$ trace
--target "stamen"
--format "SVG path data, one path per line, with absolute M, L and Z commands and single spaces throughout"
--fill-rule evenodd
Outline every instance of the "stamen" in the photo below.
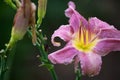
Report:
M 91 34 L 91 30 L 89 26 L 88 28 L 88 36 L 89 34 L 88 39 L 88 43 L 91 39 L 92 35 Z
M 80 41 L 81 37 L 81 27 L 80 25 L 79 34 L 78 32 L 79 39 Z
M 83 33 L 84 35 L 83 31 L 83 27 L 81 25 L 81 39 L 80 39 L 82 44 L 84 44 L 84 36 Z
M 87 35 L 86 34 L 86 29 L 84 25 L 83 27 L 83 31 L 82 29 L 83 33 L 83 41 L 84 43 L 82 44 L 86 45 L 86 39 Z
M 93 42 L 97 37 L 98 39 L 98 36 L 101 32 L 101 28 L 100 30 L 89 42 L 89 43 Z
M 89 33 L 88 32 L 90 31 L 86 30 L 86 44 L 88 44 L 89 40 Z
M 75 37 L 74 44 L 76 49 L 81 50 L 86 52 L 91 51 L 91 50 L 94 46 L 95 44 L 96 46 L 96 43 L 98 36 L 100 33 L 102 31 L 98 31 L 100 32 L 96 34 L 93 32 L 95 30 L 91 30 L 89 26 L 85 26 L 81 24 L 79 28 L 79 30 Z
M 80 27 L 78 35 L 79 35 L 79 40 L 81 44 L 86 45 L 87 45 L 88 37 L 88 32 L 86 28 L 86 27 L 81 24 Z

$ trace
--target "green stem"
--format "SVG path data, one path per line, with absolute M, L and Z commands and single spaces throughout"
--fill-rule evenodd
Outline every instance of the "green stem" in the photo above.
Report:
M 76 79 L 74 80 L 81 80 L 81 73 L 79 68 L 76 72 Z
M 16 10 L 17 9 L 16 5 L 11 1 L 13 0 L 4 0 L 6 3 L 14 9 Z
M 53 80 L 58 80 L 55 70 L 53 68 L 49 70 L 51 71 L 50 72 L 52 76 Z
M 3 80 L 3 75 L 4 67 L 3 66 L 4 60 L 1 54 L 1 59 L 0 72 L 0 80 Z
M 46 64 L 52 65 L 48 59 L 47 52 L 45 50 L 44 46 L 44 42 L 45 42 L 43 38 L 44 38 L 42 34 L 40 32 L 40 35 L 38 31 L 36 31 L 38 37 L 37 38 L 36 47 L 39 49 L 40 53 L 42 59 L 40 59 L 43 64 L 44 62 L 44 65 L 48 65 Z M 50 71 L 51 77 L 52 75 L 53 80 L 58 80 L 57 77 L 56 73 L 54 69 L 54 67 L 45 67 Z M 28 30 L 29 35 L 32 37 L 32 34 L 30 30 Z M 40 44 L 38 40 L 39 40 L 40 38 L 41 42 Z
M 1 53 L 0 57 L 1 59 L 0 64 L 1 62 L 0 67 L 0 80 L 9 80 L 9 77 L 12 64 L 15 52 L 15 48 L 14 50 L 15 46 L 14 45 L 14 49 L 13 47 L 12 50 L 8 50 L 6 46 L 6 48 L 4 52 L 2 53 Z
M 6 79 L 4 80 L 9 80 L 10 76 L 11 69 L 13 62 L 15 54 L 16 49 L 16 45 L 15 44 L 13 49 L 12 47 L 12 51 L 11 49 L 9 53 L 7 56 L 8 56 L 6 60 L 6 66 L 5 64 L 7 71 L 5 73 L 5 75 Z
M 2 73 L 2 56 L 0 54 L 0 76 Z M 0 80 L 1 80 L 1 79 L 0 78 Z

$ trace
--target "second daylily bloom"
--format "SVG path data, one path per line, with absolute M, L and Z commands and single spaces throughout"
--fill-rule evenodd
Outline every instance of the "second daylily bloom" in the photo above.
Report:
M 65 14 L 69 19 L 70 17 L 69 23 L 68 25 L 64 25 L 60 26 L 60 28 L 56 30 L 52 36 L 52 42 L 54 46 L 60 46 L 60 44 L 59 42 L 55 42 L 54 39 L 55 37 L 59 37 L 66 42 L 67 42 L 66 46 L 64 48 L 52 53 L 48 55 L 49 60 L 53 63 L 56 64 L 68 64 L 72 62 L 73 60 L 75 63 L 75 69 L 77 69 L 78 64 L 80 61 L 82 72 L 82 74 L 85 75 L 93 76 L 99 74 L 99 72 L 101 68 L 102 60 L 101 61 L 101 56 L 104 56 L 108 54 L 109 52 L 114 51 L 120 51 L 120 31 L 116 29 L 116 28 L 111 25 L 107 24 L 107 23 L 100 20 L 95 17 L 90 18 L 88 21 L 78 13 L 75 9 L 75 5 L 74 3 L 70 1 L 68 4 L 69 7 L 65 10 Z

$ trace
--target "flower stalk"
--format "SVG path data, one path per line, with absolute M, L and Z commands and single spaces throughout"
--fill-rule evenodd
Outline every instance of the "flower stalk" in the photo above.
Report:
M 6 3 L 14 9 L 16 10 L 17 8 L 15 4 L 14 4 L 12 0 L 4 0 Z
M 32 37 L 33 46 L 34 45 L 39 49 L 40 53 L 40 61 L 42 62 L 42 66 L 46 67 L 50 72 L 53 79 L 53 80 L 57 80 L 57 76 L 55 72 L 54 67 L 50 62 L 48 59 L 47 55 L 47 51 L 45 49 L 45 39 L 43 35 L 40 31 L 36 30 L 38 29 L 41 24 L 42 20 L 42 18 L 44 18 L 46 12 L 47 0 L 39 0 L 38 13 L 38 20 L 36 26 L 35 23 L 35 12 L 36 8 L 33 3 L 30 3 L 30 0 L 20 0 L 23 2 L 21 3 L 17 1 L 19 0 L 16 0 L 16 4 L 19 10 L 18 11 L 15 17 L 14 23 L 15 23 L 13 28 L 12 31 L 12 38 L 11 38 L 9 43 L 6 47 L 6 50 L 3 52 L 1 53 L 6 54 L 9 49 L 10 51 L 13 50 L 14 45 L 16 44 L 18 40 L 21 40 L 26 32 L 26 31 L 29 25 L 31 28 L 31 30 L 28 30 L 28 34 Z M 1 58 L 0 63 L 1 63 L 0 68 L 0 80 L 4 80 L 4 78 L 6 71 L 4 70 L 7 70 L 7 66 L 9 63 L 7 63 L 7 61 L 8 55 L 5 59 L 4 55 L 0 55 L 0 60 Z M 12 3 L 13 4 L 11 0 L 6 0 L 7 4 L 8 2 L 12 8 L 16 9 L 17 8 L 13 7 L 14 6 L 10 4 Z M 23 7 L 22 9 L 21 6 L 21 5 L 25 5 Z M 30 11 L 30 9 L 32 9 L 31 13 Z M 25 21 L 23 22 L 21 24 L 21 21 Z M 23 29 L 24 30 L 24 34 L 23 33 Z M 24 35 L 21 35 L 21 33 L 23 34 Z M 28 1 L 27 3 L 25 2 Z M 29 4 L 27 5 L 24 4 Z M 32 6 L 31 8 L 29 7 Z M 29 14 L 30 12 L 30 15 L 27 14 Z M 23 20 L 25 19 L 26 21 Z M 17 36 L 16 34 L 17 31 Z M 11 63 L 12 61 L 9 62 Z M 36 27 L 37 29 L 35 29 Z M 37 37 L 36 35 L 37 33 Z M 11 54 L 13 54 L 12 52 Z M 11 57 L 10 55 L 9 57 Z M 4 69 L 5 67 L 6 69 Z M 24 8 L 25 7 L 27 8 Z M 23 9 L 25 10 L 22 10 Z M 24 25 L 21 25 L 22 24 Z
M 14 58 L 16 45 L 14 45 L 14 46 L 10 51 L 6 45 L 6 48 L 1 50 L 0 53 L 0 80 L 9 80 L 9 76 L 11 76 L 9 74 L 11 69 L 12 63 Z
M 80 69 L 78 69 L 76 73 L 76 79 L 74 80 L 81 80 L 81 76 Z
M 58 80 L 57 77 L 56 72 L 55 72 L 53 64 L 51 64 L 51 63 L 48 59 L 47 55 L 48 55 L 46 50 L 45 49 L 45 42 L 43 34 L 39 31 L 36 31 L 37 35 L 37 41 L 35 46 L 39 49 L 40 53 L 40 55 L 39 60 L 43 63 L 39 66 L 44 66 L 45 67 L 49 70 L 51 75 L 53 79 L 54 80 Z M 28 31 L 28 36 L 29 34 L 32 38 L 32 33 L 29 29 Z

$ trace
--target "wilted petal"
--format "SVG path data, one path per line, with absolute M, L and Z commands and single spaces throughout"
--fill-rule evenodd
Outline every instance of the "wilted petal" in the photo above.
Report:
M 35 13 L 36 11 L 36 7 L 34 3 L 31 3 L 31 14 L 29 22 L 29 26 L 31 26 L 32 36 L 32 41 L 33 45 L 36 45 L 37 40 L 36 31 L 35 23 L 36 23 Z
M 83 75 L 87 75 L 91 76 L 98 75 L 101 68 L 102 60 L 101 61 L 101 56 L 97 54 L 93 53 L 83 53 L 78 55 L 80 55 L 79 58 L 80 56 L 80 60 L 82 72 Z
M 10 49 L 14 46 L 17 41 L 22 39 L 24 36 L 28 28 L 30 19 L 31 11 L 31 6 L 32 8 L 31 1 L 29 0 L 21 0 L 21 5 L 20 5 L 14 18 L 14 24 L 12 29 L 11 36 L 10 40 L 7 46 L 8 49 Z
M 18 39 L 20 40 L 22 38 L 26 32 L 28 27 L 31 13 L 31 6 L 32 8 L 31 1 L 29 0 L 21 0 L 21 5 L 18 9 L 14 19 L 14 29 L 12 29 L 12 33 L 13 31 L 12 35 L 21 35 L 21 38 Z
M 110 39 L 106 39 L 100 40 L 94 48 L 93 51 L 98 54 L 102 56 L 104 56 L 108 54 L 109 52 L 114 51 L 120 51 L 120 39 L 116 39 L 112 38 Z
M 31 7 L 31 1 L 29 0 L 21 0 L 21 9 L 23 9 L 24 13 L 23 11 L 24 15 L 24 19 L 25 18 L 29 20 L 30 18 L 31 13 L 31 9 L 32 5 Z
M 102 29 L 115 29 L 113 26 L 108 24 L 109 23 L 104 22 L 99 19 L 95 17 L 93 17 L 89 19 L 89 28 L 90 26 L 91 30 L 95 30 L 98 31 Z
M 28 27 L 28 21 L 30 21 L 26 18 L 24 18 L 23 10 L 19 9 L 16 15 L 15 16 L 14 21 L 14 25 L 15 31 L 21 32 L 21 34 L 25 34 Z
M 60 43 L 59 42 L 55 42 L 54 39 L 55 37 L 59 37 L 63 40 L 65 41 L 69 41 L 72 37 L 72 30 L 70 26 L 68 25 L 61 25 L 63 26 L 59 26 L 61 27 L 55 31 L 52 36 L 51 40 L 54 46 L 60 46 Z
M 72 47 L 70 46 L 66 46 L 68 47 L 65 47 L 62 49 L 52 53 L 48 55 L 48 58 L 52 63 L 57 64 L 55 63 L 62 64 L 68 64 L 72 62 L 74 57 L 77 55 L 77 50 L 76 50 Z
M 18 40 L 21 40 L 25 34 L 27 30 L 29 23 L 30 16 L 31 12 L 30 13 L 31 9 L 31 4 L 30 0 L 21 0 L 21 5 L 18 9 L 16 14 L 14 18 L 14 25 L 12 29 L 11 37 L 14 39 L 15 37 L 16 41 Z

